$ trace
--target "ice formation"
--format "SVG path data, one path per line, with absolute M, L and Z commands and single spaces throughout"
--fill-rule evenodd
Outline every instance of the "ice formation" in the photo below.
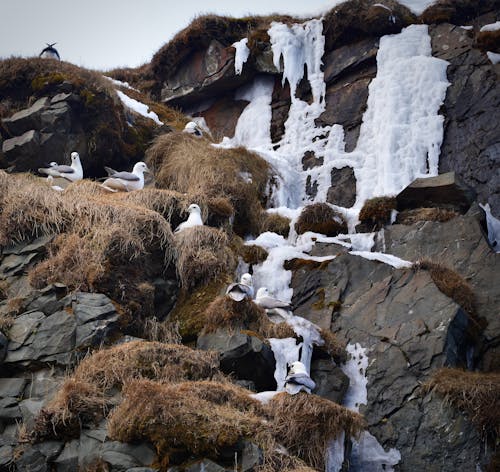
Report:
M 401 4 L 407 7 L 411 11 L 415 14 L 418 15 L 422 14 L 424 10 L 439 0 L 396 0 Z
M 159 125 L 163 125 L 163 122 L 160 121 L 158 115 L 154 112 L 150 110 L 148 106 L 134 99 L 129 97 L 121 91 L 117 90 L 116 92 L 123 104 L 123 105 L 137 113 L 156 122 Z
M 490 24 L 484 25 L 482 28 L 481 26 L 480 32 L 487 31 L 496 31 L 500 29 L 500 21 L 497 21 L 497 22 Z
M 487 226 L 488 234 L 488 239 L 491 245 L 496 252 L 500 252 L 500 220 L 494 217 L 491 212 L 490 205 L 488 203 L 478 205 L 484 210 L 486 217 Z
M 232 44 L 232 46 L 236 49 L 234 63 L 235 61 L 235 74 L 240 75 L 242 71 L 244 63 L 246 62 L 250 54 L 250 50 L 247 45 L 248 41 L 248 38 L 244 38 L 239 41 Z
M 487 53 L 488 58 L 493 65 L 500 63 L 500 53 L 497 53 L 489 51 Z

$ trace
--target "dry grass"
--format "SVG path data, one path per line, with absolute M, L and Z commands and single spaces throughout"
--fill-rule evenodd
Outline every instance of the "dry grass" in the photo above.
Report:
M 295 228 L 298 234 L 302 234 L 308 231 L 324 234 L 328 236 L 334 236 L 340 233 L 348 232 L 346 223 L 340 214 L 334 210 L 326 203 L 313 203 L 315 204 L 308 205 L 303 209 L 295 224 Z
M 337 437 L 343 430 L 348 436 L 357 436 L 364 427 L 364 422 L 362 416 L 335 403 L 317 396 L 302 393 L 292 396 L 285 393 L 281 393 L 273 398 L 267 406 L 272 421 L 270 425 L 274 436 L 278 442 L 284 445 L 290 453 L 301 458 L 309 465 L 317 469 L 324 470 L 324 458 L 329 442 Z
M 143 337 L 149 341 L 171 344 L 182 344 L 182 338 L 180 334 L 178 322 L 173 322 L 169 320 L 159 321 L 154 317 L 148 318 L 144 321 L 142 330 L 143 334 Z
M 452 299 L 468 313 L 472 318 L 476 317 L 476 299 L 471 287 L 465 279 L 459 274 L 453 270 L 439 263 L 433 262 L 426 259 L 415 262 L 413 267 L 417 270 L 427 270 L 439 290 L 447 296 Z
M 433 373 L 431 379 L 423 386 L 426 392 L 432 391 L 444 397 L 447 402 L 467 414 L 472 422 L 480 432 L 498 438 L 500 431 L 500 412 L 498 407 L 500 403 L 500 373 L 487 373 L 463 371 L 458 369 L 442 368 Z
M 268 231 L 276 233 L 281 235 L 287 239 L 289 233 L 290 227 L 290 219 L 280 215 L 276 213 L 266 213 L 266 214 L 263 220 L 261 228 L 262 232 Z
M 235 213 L 233 226 L 236 233 L 242 236 L 249 234 L 259 234 L 263 212 L 261 201 L 264 201 L 269 173 L 269 166 L 263 159 L 243 148 L 227 149 L 215 148 L 205 139 L 197 139 L 185 133 L 171 133 L 158 137 L 148 151 L 146 156 L 147 162 L 155 173 L 157 186 L 189 194 L 198 204 L 208 206 L 209 202 L 220 211 L 220 198 L 226 199 L 222 213 L 227 214 L 232 211 L 228 203 L 234 208 Z M 251 175 L 251 183 L 244 179 L 245 175 Z
M 442 208 L 419 208 L 417 209 L 405 210 L 397 214 L 396 223 L 400 224 L 409 225 L 415 224 L 416 222 L 423 221 L 430 221 L 445 222 L 450 220 L 459 215 L 456 211 Z
M 46 235 L 59 235 L 50 248 L 50 258 L 32 271 L 31 280 L 38 287 L 54 282 L 63 282 L 72 288 L 93 289 L 96 280 L 105 273 L 108 263 L 128 263 L 156 250 L 162 251 L 165 255 L 164 266 L 168 265 L 174 258 L 174 239 L 168 222 L 158 213 L 140 205 L 106 195 L 98 185 L 92 182 L 84 181 L 70 185 L 64 193 L 49 190 L 44 180 L 26 175 L 7 175 L 0 170 L 0 187 L 5 188 L 0 198 L 0 244 L 5 245 Z
M 98 421 L 105 416 L 114 402 L 112 395 L 126 383 L 136 379 L 153 379 L 161 383 L 165 383 L 212 378 L 224 378 L 218 369 L 218 356 L 213 352 L 193 350 L 183 345 L 136 341 L 97 351 L 82 361 L 76 369 L 72 376 L 68 377 L 52 401 L 41 411 L 36 420 L 34 428 L 30 435 L 31 440 L 38 441 L 50 438 L 61 438 L 78 437 L 82 424 Z
M 236 266 L 236 260 L 229 246 L 229 240 L 226 233 L 220 230 L 206 226 L 198 226 L 182 231 L 176 235 L 176 241 L 178 254 L 177 263 L 177 269 L 182 287 L 186 290 L 219 278 L 227 273 L 233 272 Z
M 100 391 L 106 392 L 115 387 L 119 387 L 132 379 L 141 378 L 148 378 L 163 382 L 174 382 L 184 380 L 197 380 L 211 378 L 219 373 L 218 368 L 218 356 L 213 352 L 194 350 L 181 344 L 166 344 L 154 342 L 135 341 L 98 351 L 80 363 L 73 376 L 75 380 L 90 383 L 98 387 Z
M 198 389 L 193 387 L 192 383 L 186 386 L 182 384 L 163 385 L 145 380 L 130 382 L 124 389 L 124 400 L 120 406 L 115 409 L 109 420 L 108 431 L 112 439 L 127 442 L 146 440 L 153 444 L 162 460 L 162 467 L 168 466 L 170 452 L 177 448 L 185 450 L 198 457 L 202 456 L 215 457 L 221 448 L 234 445 L 241 437 L 253 437 L 262 426 L 262 419 L 248 411 L 248 401 L 243 407 L 244 412 L 234 407 L 235 402 L 239 405 L 239 399 L 233 392 L 233 386 L 229 395 L 223 384 L 206 389 L 206 385 Z
M 225 328 L 229 330 L 241 330 L 265 339 L 268 338 L 279 338 L 296 337 L 295 333 L 291 327 L 285 323 L 276 324 L 270 321 L 264 310 L 251 301 L 247 299 L 237 302 L 227 296 L 220 296 L 215 299 L 207 308 L 204 314 L 204 322 L 203 333 L 215 332 L 218 328 Z
M 390 222 L 392 211 L 396 209 L 397 205 L 396 199 L 393 197 L 376 197 L 371 199 L 366 200 L 359 214 L 359 219 L 361 223 L 374 225 L 378 228 Z
M 347 356 L 345 348 L 345 344 L 340 342 L 332 331 L 324 328 L 320 330 L 321 337 L 324 341 L 326 343 L 318 348 L 325 350 L 328 354 L 332 356 L 334 360 L 338 363 L 345 363 L 347 359 Z

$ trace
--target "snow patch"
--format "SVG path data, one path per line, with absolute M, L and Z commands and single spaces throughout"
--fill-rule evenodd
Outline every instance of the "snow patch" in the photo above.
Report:
M 295 338 L 286 338 L 282 339 L 270 338 L 269 340 L 276 362 L 274 377 L 277 383 L 277 391 L 282 391 L 284 390 L 286 375 L 287 377 L 288 366 L 294 362 L 299 360 L 299 353 L 300 345 L 297 344 Z
M 500 29 L 500 21 L 497 21 L 497 22 L 490 24 L 484 25 L 482 28 L 481 26 L 480 32 L 487 31 L 495 31 Z
M 420 15 L 430 6 L 437 2 L 439 0 L 398 0 L 398 4 L 399 3 L 407 7 L 410 11 L 416 15 Z
M 487 202 L 486 204 L 478 204 L 484 210 L 486 217 L 487 226 L 488 232 L 488 238 L 489 242 L 496 252 L 500 252 L 500 220 L 494 217 L 491 212 L 490 206 Z
M 369 260 L 375 260 L 392 266 L 397 269 L 411 268 L 413 264 L 409 261 L 404 260 L 392 255 L 379 252 L 357 251 L 351 251 L 349 254 L 362 257 Z
M 236 75 L 240 75 L 242 71 L 244 63 L 246 62 L 250 54 L 250 50 L 247 45 L 248 41 L 248 38 L 244 38 L 239 41 L 232 44 L 232 46 L 236 49 L 235 54 L 235 71 Z
M 129 89 L 139 92 L 140 91 L 133 87 L 127 82 L 123 82 L 112 78 L 107 76 L 103 76 L 110 81 L 115 85 L 119 87 L 123 87 Z
M 485 54 L 487 54 L 488 58 L 493 65 L 500 63 L 500 53 L 497 53 L 489 51 Z
M 368 357 L 366 354 L 366 348 L 361 347 L 359 343 L 354 344 L 348 344 L 346 350 L 351 357 L 341 368 L 344 373 L 348 376 L 350 381 L 348 389 L 344 399 L 344 406 L 349 409 L 358 412 L 361 404 L 367 404 L 367 383 L 366 370 L 368 366 Z
M 122 102 L 123 105 L 137 113 L 156 122 L 160 127 L 164 123 L 160 121 L 158 115 L 154 112 L 150 110 L 148 106 L 134 99 L 129 97 L 125 94 L 119 90 L 115 91 Z

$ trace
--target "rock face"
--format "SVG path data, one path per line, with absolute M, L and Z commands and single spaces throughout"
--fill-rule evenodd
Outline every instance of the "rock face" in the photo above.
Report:
M 498 85 L 498 70 L 488 59 L 485 53 L 474 47 L 474 39 L 469 31 L 448 23 L 443 23 L 430 29 L 434 56 L 449 61 L 447 72 L 450 83 L 444 104 L 445 126 L 444 139 L 441 147 L 440 164 L 440 172 L 455 171 L 466 183 L 477 191 L 479 202 L 490 203 L 494 215 L 500 215 L 500 146 L 498 142 L 498 130 L 496 124 L 500 119 L 500 91 Z

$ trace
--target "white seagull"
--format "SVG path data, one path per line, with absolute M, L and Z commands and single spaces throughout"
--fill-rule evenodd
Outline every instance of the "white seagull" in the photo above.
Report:
M 149 172 L 147 165 L 141 161 L 134 165 L 132 172 L 123 171 L 114 173 L 111 177 L 107 178 L 101 185 L 105 189 L 112 192 L 141 190 L 144 186 L 144 172 Z
M 179 226 L 175 229 L 174 233 L 179 233 L 184 230 L 196 226 L 203 226 L 203 222 L 201 216 L 201 211 L 200 207 L 196 204 L 191 204 L 188 208 L 189 216 L 187 220 L 179 224 Z
M 272 322 L 278 324 L 293 316 L 291 304 L 270 296 L 268 289 L 265 286 L 258 289 L 256 297 L 254 301 L 256 304 L 265 310 L 268 317 Z
M 226 291 L 226 295 L 230 296 L 234 300 L 239 302 L 246 298 L 252 299 L 254 294 L 253 282 L 252 277 L 248 272 L 242 275 L 239 283 L 233 283 L 228 286 Z
M 183 132 L 191 134 L 199 138 L 203 136 L 203 134 L 201 130 L 195 122 L 191 121 L 186 124 L 184 129 Z
M 285 380 L 285 391 L 292 395 L 299 393 L 300 391 L 304 391 L 309 394 L 316 386 L 315 382 L 311 379 L 303 363 L 299 361 L 296 361 L 291 364 L 290 370 Z
M 58 165 L 57 163 L 51 162 L 48 168 L 40 168 L 37 170 L 41 173 L 55 177 L 61 177 L 72 182 L 74 182 L 83 179 L 83 169 L 80 160 L 79 154 L 76 152 L 71 152 L 71 166 L 65 165 Z

